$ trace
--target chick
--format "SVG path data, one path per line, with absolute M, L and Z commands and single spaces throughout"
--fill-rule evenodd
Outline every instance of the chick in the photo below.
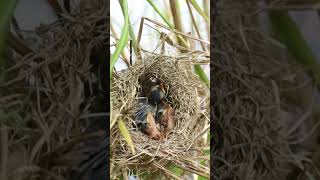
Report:
M 167 100 L 163 83 L 160 80 L 154 81 L 149 80 L 148 83 L 144 81 L 145 88 L 141 89 L 143 90 L 141 94 L 146 96 L 148 100 L 147 104 L 141 106 L 135 114 L 135 121 L 141 131 L 148 135 L 153 139 L 159 140 L 163 140 L 163 133 L 167 127 L 172 128 L 173 126 L 171 120 L 165 120 L 165 124 L 161 122 L 163 118 L 168 118 L 169 114 L 165 116 L 164 111 L 165 113 L 167 106 L 166 105 Z
M 150 138 L 157 140 L 162 139 L 162 138 L 161 134 L 157 128 L 157 126 L 154 117 L 155 112 L 156 108 L 153 106 L 149 104 L 148 104 L 140 107 L 138 111 L 135 114 L 135 120 L 141 131 L 146 134 L 150 136 Z
M 164 135 L 162 136 L 167 137 L 168 135 L 168 134 L 172 132 L 175 122 L 174 117 L 174 111 L 172 107 L 168 104 L 165 104 L 165 108 L 160 120 L 164 127 L 164 131 L 163 133 Z
M 151 88 L 150 93 L 148 97 L 148 99 L 151 104 L 156 105 L 160 104 L 162 101 L 166 99 L 166 96 L 164 88 L 162 82 L 160 85 L 156 85 Z
M 161 123 L 161 119 L 165 110 L 165 108 L 164 103 L 160 103 L 162 104 L 157 105 L 156 110 L 155 119 L 156 123 Z
M 157 140 L 161 140 L 162 138 L 162 136 L 160 132 L 157 128 L 154 117 L 153 116 L 151 112 L 149 112 L 147 116 L 147 125 L 142 129 L 144 133 L 145 133 L 150 136 L 150 138 Z
M 135 114 L 135 121 L 137 125 L 140 125 L 141 123 L 146 124 L 147 122 L 147 116 L 148 112 L 155 113 L 156 109 L 156 107 L 152 105 L 148 104 L 144 105 L 142 105 Z

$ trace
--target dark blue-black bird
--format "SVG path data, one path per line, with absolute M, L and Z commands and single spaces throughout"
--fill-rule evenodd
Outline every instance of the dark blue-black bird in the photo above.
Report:
M 151 104 L 156 105 L 160 104 L 162 101 L 166 100 L 166 96 L 164 88 L 162 82 L 160 85 L 156 85 L 151 88 L 149 98 L 148 96 L 148 100 Z
M 138 126 L 141 125 L 146 125 L 147 123 L 147 115 L 150 111 L 153 115 L 156 111 L 156 107 L 152 105 L 148 104 L 145 104 L 140 106 L 135 114 L 135 121 Z
M 164 104 L 165 108 L 164 106 L 164 112 L 163 112 L 161 117 L 159 117 L 160 124 L 161 123 L 164 127 L 163 136 L 166 137 L 171 133 L 173 129 L 175 124 L 174 113 L 174 109 L 168 104 Z
M 160 122 L 162 115 L 163 117 L 163 114 L 165 110 L 165 105 L 164 107 L 163 103 L 159 104 L 158 103 L 157 108 L 155 114 L 155 119 L 156 123 L 162 123 Z
M 157 140 L 161 139 L 162 138 L 161 134 L 158 129 L 154 118 L 156 111 L 156 107 L 152 105 L 148 104 L 144 105 L 142 105 L 135 114 L 135 121 L 138 126 L 142 132 L 150 136 L 150 138 Z
M 146 95 L 147 100 L 148 100 L 145 104 L 141 104 L 138 108 L 138 109 L 134 115 L 135 116 L 134 118 L 137 125 L 143 133 L 147 134 L 150 138 L 158 140 L 162 139 L 163 137 L 161 132 L 163 128 L 161 128 L 161 121 L 163 114 L 165 111 L 165 107 L 164 105 L 167 99 L 163 83 L 159 82 L 155 83 L 157 84 L 153 84 L 146 89 L 143 89 L 143 93 L 142 94 Z

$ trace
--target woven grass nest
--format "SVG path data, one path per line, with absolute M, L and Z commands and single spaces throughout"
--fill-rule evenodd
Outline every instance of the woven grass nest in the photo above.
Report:
M 208 110 L 208 97 L 202 93 L 207 89 L 197 76 L 192 73 L 191 66 L 186 65 L 186 63 L 180 63 L 177 58 L 156 54 L 145 54 L 142 62 L 137 62 L 127 70 L 121 71 L 113 81 L 111 91 L 112 111 L 112 118 L 123 119 L 127 127 L 132 138 L 133 143 L 137 152 L 134 156 L 119 131 L 117 127 L 113 126 L 110 136 L 111 140 L 111 175 L 115 176 L 121 173 L 121 170 L 128 168 L 132 170 L 149 171 L 163 170 L 167 174 L 166 167 L 170 162 L 178 166 L 190 167 L 198 174 L 209 177 L 209 169 L 203 166 L 196 166 L 192 162 L 196 161 L 197 154 L 194 148 L 201 141 L 197 141 L 199 134 L 203 129 L 205 125 L 209 123 Z M 172 99 L 170 103 L 174 110 L 175 125 L 173 131 L 165 140 L 161 141 L 152 139 L 142 132 L 135 126 L 133 114 L 137 111 L 138 105 L 138 98 L 144 85 L 141 81 L 150 77 L 157 78 L 165 84 L 168 89 L 168 99 Z
M 287 102 L 288 96 L 288 89 L 297 89 L 302 82 L 298 78 L 302 68 L 296 65 L 293 59 L 284 59 L 285 51 L 276 44 L 270 41 L 270 37 L 260 31 L 257 16 L 249 15 L 257 9 L 255 1 L 245 1 L 252 4 L 247 6 L 233 1 L 222 1 L 218 5 L 220 14 L 216 17 L 214 37 L 215 46 L 213 50 L 213 59 L 211 73 L 213 84 L 213 109 L 212 114 L 215 131 L 211 133 L 214 141 L 212 151 L 213 179 L 295 179 L 301 171 L 309 173 L 313 170 L 308 169 L 310 161 L 307 157 L 306 152 L 302 147 L 301 138 L 295 130 L 296 122 L 289 118 L 289 123 L 282 113 L 298 107 L 293 104 Z M 229 13 L 228 8 L 235 10 Z M 235 18 L 240 16 L 244 19 Z
M 107 39 L 109 35 L 105 30 L 107 26 L 107 15 L 105 6 L 101 5 L 99 11 L 94 7 L 92 13 L 85 14 L 76 12 L 51 24 L 41 26 L 29 35 L 11 45 L 8 64 L 6 71 L 6 81 L 0 84 L 1 98 L 0 112 L 9 115 L 0 118 L 2 123 L 1 127 L 8 127 L 8 136 L 12 143 L 6 145 L 8 160 L 7 168 L 9 179 L 46 179 L 53 177 L 60 179 L 79 179 L 87 177 L 93 178 L 98 176 L 104 178 L 103 170 L 94 169 L 90 161 L 97 153 L 98 147 L 102 144 L 106 123 L 106 117 L 104 95 L 100 87 L 107 83 L 106 75 L 102 77 L 106 66 L 102 66 L 108 45 Z M 81 178 L 74 178 L 70 172 L 73 168 L 78 170 L 82 167 Z M 99 158 L 95 163 L 105 164 L 107 157 Z M 30 40 L 37 40 L 30 42 L 26 40 L 30 35 Z

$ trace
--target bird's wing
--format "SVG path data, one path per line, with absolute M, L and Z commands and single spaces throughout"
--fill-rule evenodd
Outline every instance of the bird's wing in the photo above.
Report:
M 155 109 L 156 108 L 151 105 L 147 104 L 148 105 L 142 105 L 135 114 L 135 119 L 136 123 L 146 123 L 146 120 L 148 112 L 154 112 Z

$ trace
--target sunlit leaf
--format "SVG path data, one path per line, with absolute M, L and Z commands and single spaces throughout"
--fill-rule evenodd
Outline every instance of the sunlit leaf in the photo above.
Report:
M 210 21 L 206 14 L 204 12 L 200 7 L 196 1 L 194 0 L 188 0 L 200 15 L 204 18 L 207 23 L 211 23 L 208 21 Z
M 122 27 L 121 34 L 120 38 L 116 46 L 116 49 L 114 53 L 113 53 L 111 57 L 110 68 L 110 78 L 111 80 L 113 69 L 115 64 L 118 59 L 119 56 L 127 44 L 128 43 L 129 35 L 129 25 L 128 8 L 127 1 L 125 0 L 119 0 L 120 5 L 122 8 L 123 13 L 124 17 L 124 26 Z
M 119 119 L 118 122 L 118 127 L 120 131 L 121 134 L 125 140 L 128 144 L 131 149 L 132 153 L 132 154 L 136 154 L 136 152 L 133 144 L 132 139 L 129 132 L 126 127 L 122 119 Z
M 194 68 L 195 72 L 199 77 L 207 86 L 208 87 L 210 87 L 210 82 L 205 73 L 203 69 L 200 65 L 194 65 Z

